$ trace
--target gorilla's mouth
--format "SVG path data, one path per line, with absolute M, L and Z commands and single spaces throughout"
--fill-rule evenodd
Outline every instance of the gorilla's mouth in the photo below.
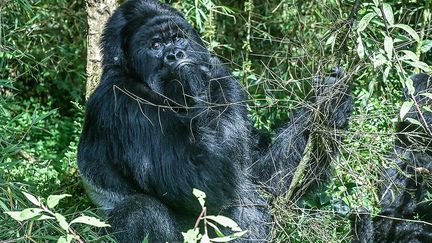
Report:
M 199 64 L 191 59 L 183 59 L 174 64 L 172 70 L 175 72 L 180 73 L 185 71 L 188 72 L 192 71 L 199 72 L 209 73 L 211 68 L 206 65 Z M 186 69 L 183 68 L 187 66 L 190 66 Z
M 176 63 L 173 65 L 173 69 L 174 71 L 178 71 L 183 67 L 187 65 L 195 65 L 197 64 L 190 59 L 183 59 L 181 60 L 180 60 Z

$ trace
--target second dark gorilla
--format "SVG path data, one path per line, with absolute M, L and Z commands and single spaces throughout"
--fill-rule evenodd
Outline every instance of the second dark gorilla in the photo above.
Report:
M 353 242 L 432 242 L 432 205 L 428 194 L 432 189 L 430 175 L 432 168 L 432 112 L 426 107 L 431 107 L 432 103 L 431 97 L 426 95 L 432 93 L 432 77 L 422 72 L 411 77 L 415 91 L 413 95 L 417 105 L 413 105 L 403 120 L 397 123 L 396 130 L 397 134 L 395 142 L 395 147 L 390 160 L 395 163 L 393 167 L 386 169 L 382 175 L 384 184 L 381 190 L 381 212 L 373 218 L 364 210 L 358 215 L 354 215 L 352 222 L 353 226 Z M 413 100 L 406 88 L 404 94 L 404 101 Z
M 262 140 L 253 130 L 246 108 L 247 97 L 244 90 L 218 58 L 211 55 L 196 32 L 175 9 L 156 1 L 132 0 L 122 5 L 109 20 L 103 36 L 103 74 L 99 85 L 88 101 L 85 123 L 80 141 L 78 155 L 78 165 L 87 189 L 93 201 L 107 212 L 114 231 L 121 242 L 141 242 L 147 235 L 150 242 L 181 242 L 181 232 L 193 226 L 200 211 L 198 202 L 191 192 L 194 187 L 207 193 L 206 203 L 209 214 L 221 214 L 233 219 L 249 232 L 242 240 L 264 241 L 269 237 L 271 218 L 267 201 L 258 192 L 258 184 L 275 195 L 285 192 L 294 171 L 301 158 L 309 136 L 311 124 L 317 120 L 323 125 L 332 129 L 345 127 L 351 108 L 351 98 L 346 94 L 347 88 L 341 80 L 342 71 L 336 68 L 330 78 L 320 80 L 325 87 L 317 91 L 316 106 L 293 112 L 289 123 L 281 129 L 273 144 L 263 145 Z

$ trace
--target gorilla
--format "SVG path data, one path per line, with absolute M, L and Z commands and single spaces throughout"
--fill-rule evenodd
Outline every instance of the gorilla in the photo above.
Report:
M 414 105 L 402 121 L 396 124 L 397 133 L 394 151 L 390 159 L 395 162 L 395 167 L 385 170 L 382 176 L 385 183 L 381 190 L 381 212 L 372 219 L 362 208 L 360 215 L 353 217 L 353 242 L 432 242 L 432 205 L 428 195 L 432 188 L 429 177 L 432 170 L 432 113 L 430 109 L 432 102 L 432 97 L 423 94 L 432 93 L 432 77 L 426 74 L 420 73 L 411 77 L 415 90 L 414 95 L 418 108 Z M 406 88 L 404 94 L 404 100 L 412 100 Z M 414 123 L 412 119 L 419 121 Z M 425 107 L 429 105 L 429 110 Z
M 193 227 L 202 208 L 192 193 L 194 187 L 207 193 L 206 205 L 208 214 L 226 216 L 236 221 L 241 228 L 249 231 L 238 242 L 269 240 L 272 221 L 269 205 L 272 196 L 266 198 L 260 193 L 261 187 L 275 197 L 287 191 L 293 172 L 300 161 L 314 126 L 318 124 L 332 130 L 345 128 L 353 104 L 342 68 L 334 68 L 329 77 L 316 79 L 317 89 L 310 105 L 292 112 L 289 120 L 278 132 L 273 142 L 253 127 L 247 111 L 247 97 L 246 92 L 224 64 L 208 51 L 198 34 L 179 12 L 167 5 L 154 0 L 129 0 L 120 6 L 108 21 L 102 38 L 103 56 L 103 71 L 100 83 L 86 104 L 86 117 L 78 149 L 78 165 L 86 190 L 94 203 L 104 210 L 119 242 L 140 242 L 146 237 L 151 242 L 182 242 L 181 232 Z M 331 156 L 327 156 L 318 164 L 327 165 Z M 314 154 L 324 153 L 318 146 L 314 146 Z M 312 168 L 306 174 L 319 171 Z M 332 141 L 332 134 L 326 140 Z

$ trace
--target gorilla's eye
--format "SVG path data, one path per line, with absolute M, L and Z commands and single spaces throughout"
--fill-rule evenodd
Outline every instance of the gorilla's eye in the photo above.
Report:
M 156 41 L 152 43 L 152 48 L 156 50 L 161 48 L 162 46 L 162 44 L 158 41 Z
M 181 38 L 178 36 L 174 36 L 172 39 L 173 43 L 175 43 L 179 41 L 180 41 Z

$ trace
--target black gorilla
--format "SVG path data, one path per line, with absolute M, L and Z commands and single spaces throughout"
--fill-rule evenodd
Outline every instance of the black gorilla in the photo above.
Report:
M 265 186 L 270 192 L 277 194 L 285 191 L 291 180 L 291 175 L 300 160 L 310 133 L 310 125 L 317 122 L 332 129 L 345 127 L 352 105 L 340 69 L 334 69 L 331 77 L 316 80 L 323 86 L 317 90 L 314 106 L 294 112 L 289 122 L 278 134 L 272 145 L 254 131 L 247 112 L 245 91 L 222 63 L 208 52 L 199 36 L 178 11 L 168 6 L 152 0 L 131 0 L 123 4 L 113 15 L 107 24 L 103 37 L 103 74 L 99 85 L 88 101 L 85 123 L 78 150 L 78 165 L 88 192 L 94 202 L 106 211 L 117 238 L 122 242 L 140 242 L 147 235 L 150 242 L 177 242 L 182 240 L 180 232 L 192 227 L 200 211 L 199 203 L 192 194 L 193 187 L 202 190 L 207 194 L 206 206 L 210 214 L 221 214 L 233 219 L 249 232 L 242 240 L 265 241 L 269 236 L 271 220 L 267 201 L 258 192 L 258 184 Z
M 365 212 L 353 218 L 353 242 L 432 242 L 432 205 L 426 194 L 432 190 L 429 178 L 432 170 L 432 113 L 423 107 L 431 107 L 432 99 L 423 94 L 432 92 L 432 77 L 422 73 L 412 77 L 415 90 L 414 96 L 420 110 L 414 105 L 403 120 L 396 125 L 397 135 L 395 143 L 395 151 L 390 159 L 396 163 L 396 167 L 385 170 L 382 176 L 385 182 L 381 192 L 381 212 L 373 219 Z M 411 99 L 405 89 L 405 100 Z M 421 123 L 413 122 L 409 119 L 414 119 Z

